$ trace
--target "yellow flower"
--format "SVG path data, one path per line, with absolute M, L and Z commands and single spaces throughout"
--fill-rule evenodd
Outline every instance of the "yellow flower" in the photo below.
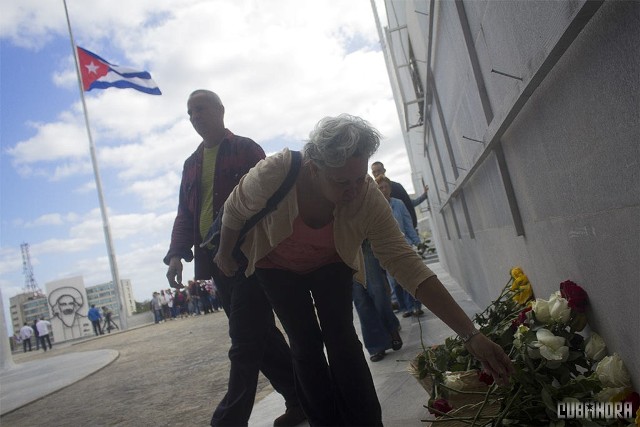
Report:
M 516 293 L 513 298 L 512 298 L 514 302 L 518 303 L 520 305 L 525 305 L 530 298 L 531 298 L 533 294 L 531 285 L 528 281 L 527 283 L 521 286 L 517 289 Z
M 518 278 L 520 276 L 524 275 L 524 273 L 521 267 L 515 267 L 511 269 L 511 275 L 514 280 Z

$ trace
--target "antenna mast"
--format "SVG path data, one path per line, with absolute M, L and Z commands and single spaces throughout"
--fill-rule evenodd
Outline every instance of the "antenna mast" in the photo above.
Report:
M 35 279 L 31 263 L 28 243 L 22 243 L 21 248 L 23 263 L 23 272 L 25 279 L 24 293 L 31 293 L 34 297 L 43 295 L 41 290 L 38 285 Z

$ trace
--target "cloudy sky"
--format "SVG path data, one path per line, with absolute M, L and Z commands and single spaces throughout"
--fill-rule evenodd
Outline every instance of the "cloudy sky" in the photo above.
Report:
M 177 205 L 179 183 L 183 162 L 201 141 L 186 116 L 186 98 L 193 89 L 207 88 L 218 92 L 226 107 L 226 126 L 235 133 L 255 139 L 269 155 L 287 146 L 298 150 L 316 122 L 324 116 L 346 112 L 367 118 L 386 137 L 374 159 L 384 161 L 391 177 L 411 191 L 410 172 L 396 110 L 369 0 L 108 0 L 66 0 L 76 43 L 115 64 L 149 71 L 164 95 L 153 96 L 129 89 L 109 89 L 85 93 L 121 279 L 131 279 L 136 300 L 146 300 L 154 290 L 167 287 L 163 257 L 166 252 Z M 28 242 L 36 281 L 44 291 L 47 282 L 82 274 L 86 287 L 111 281 L 100 211 L 67 25 L 62 1 L 0 0 L 1 185 L 0 190 L 0 286 L 7 308 L 9 297 L 21 292 L 25 283 L 20 245 Z M 192 264 L 186 264 L 185 277 L 193 275 Z

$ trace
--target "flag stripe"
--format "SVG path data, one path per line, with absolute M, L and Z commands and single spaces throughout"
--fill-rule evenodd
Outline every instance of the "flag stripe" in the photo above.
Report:
M 152 79 L 128 78 L 124 81 L 118 73 L 110 72 L 106 75 L 95 81 L 90 85 L 88 90 L 97 89 L 106 89 L 110 87 L 122 88 L 131 88 L 150 94 L 155 94 L 160 95 L 161 93 L 157 85 Z
M 112 87 L 121 89 L 130 88 L 135 89 L 142 92 L 153 95 L 160 95 L 162 94 L 158 87 L 155 86 L 151 87 L 143 86 L 134 84 L 130 81 L 120 80 L 112 82 L 106 82 L 98 80 L 91 84 L 88 90 L 89 91 L 93 89 L 106 89 Z
M 110 69 L 114 72 L 122 76 L 123 77 L 128 78 L 139 77 L 137 78 L 152 80 L 150 73 L 146 71 L 140 71 L 125 67 L 110 65 Z

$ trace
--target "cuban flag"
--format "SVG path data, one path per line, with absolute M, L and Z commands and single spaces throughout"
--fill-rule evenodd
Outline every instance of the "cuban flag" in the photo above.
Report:
M 140 71 L 111 64 L 97 55 L 85 49 L 78 46 L 77 51 L 83 87 L 84 91 L 89 91 L 93 89 L 105 89 L 110 87 L 123 88 L 131 88 L 152 95 L 161 95 L 161 92 L 149 73 L 145 71 Z

